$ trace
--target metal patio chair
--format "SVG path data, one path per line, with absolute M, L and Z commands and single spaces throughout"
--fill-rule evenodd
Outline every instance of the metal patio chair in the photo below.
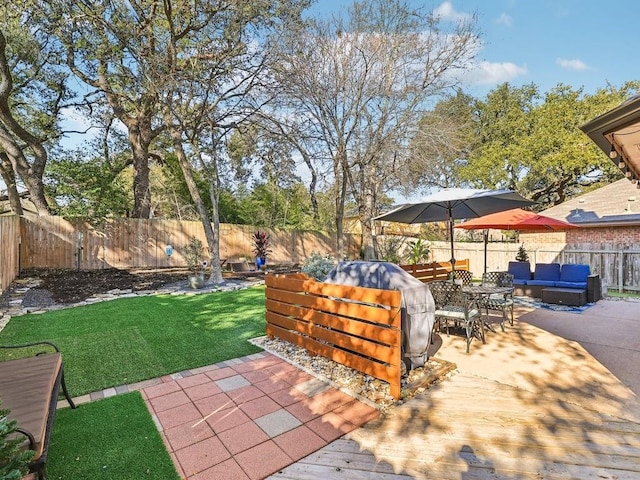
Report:
M 465 270 L 455 270 L 448 273 L 448 280 L 462 280 L 462 285 L 470 285 L 472 282 L 472 272 Z
M 428 284 L 435 302 L 435 319 L 440 331 L 444 325 L 448 336 L 451 325 L 455 327 L 460 326 L 465 330 L 467 346 L 465 351 L 469 354 L 469 346 L 474 336 L 480 338 L 485 344 L 484 331 L 482 327 L 480 307 L 473 300 L 469 298 L 463 293 L 461 285 L 448 281 L 435 281 Z
M 505 331 L 504 325 L 507 320 L 507 311 L 511 312 L 509 320 L 511 326 L 513 326 L 514 320 L 513 280 L 513 275 L 502 271 L 488 272 L 483 274 L 482 281 L 482 286 L 499 287 L 506 287 L 511 289 L 507 292 L 503 293 L 492 293 L 481 298 L 481 306 L 486 309 L 487 315 L 489 310 L 498 311 L 502 312 L 502 318 L 500 325 L 503 332 Z

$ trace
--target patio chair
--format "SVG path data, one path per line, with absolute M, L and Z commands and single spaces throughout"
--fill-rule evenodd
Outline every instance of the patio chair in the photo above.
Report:
M 481 302 L 481 306 L 485 308 L 487 313 L 487 319 L 489 310 L 498 311 L 502 312 L 502 318 L 500 324 L 502 331 L 505 331 L 504 325 L 507 320 L 507 311 L 511 311 L 509 321 L 511 326 L 513 326 L 514 320 L 513 280 L 513 275 L 507 272 L 497 271 L 492 272 L 483 273 L 482 282 L 482 286 L 510 287 L 509 293 L 498 293 L 492 294 L 482 297 Z
M 435 317 L 436 323 L 441 330 L 444 325 L 448 336 L 450 327 L 453 323 L 454 327 L 459 325 L 464 328 L 466 335 L 466 352 L 469 353 L 469 346 L 474 336 L 478 336 L 485 344 L 484 331 L 481 322 L 481 313 L 477 304 L 463 293 L 461 285 L 447 281 L 435 281 L 428 284 L 435 302 Z
M 470 285 L 472 282 L 472 272 L 465 270 L 454 270 L 448 273 L 448 277 L 449 281 L 454 279 L 458 280 L 462 280 L 462 285 Z

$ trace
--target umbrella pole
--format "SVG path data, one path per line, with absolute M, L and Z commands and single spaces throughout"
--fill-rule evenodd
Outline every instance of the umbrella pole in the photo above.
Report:
M 449 231 L 450 239 L 451 257 L 451 261 L 450 259 L 452 271 L 456 270 L 455 269 L 454 247 L 453 226 L 453 220 L 451 217 L 451 212 L 449 212 Z
M 483 232 L 484 246 L 484 273 L 488 272 L 487 271 L 487 254 L 488 236 L 489 230 L 484 228 Z

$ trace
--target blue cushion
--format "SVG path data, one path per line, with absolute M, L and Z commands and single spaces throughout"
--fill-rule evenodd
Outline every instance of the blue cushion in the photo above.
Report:
M 532 279 L 534 280 L 529 280 L 527 281 L 527 285 L 536 286 L 543 286 L 552 287 L 556 286 L 557 281 L 551 280 L 542 280 Z
M 567 288 L 586 289 L 587 287 L 587 282 L 577 282 L 557 281 L 559 282 L 555 282 L 555 287 L 563 288 Z
M 508 265 L 508 273 L 512 274 L 514 278 L 514 283 L 516 283 L 516 280 L 527 280 L 531 279 L 531 268 L 529 262 L 524 262 L 510 261 Z
M 565 282 L 585 282 L 585 285 L 590 272 L 589 265 L 583 264 L 563 264 L 561 269 L 560 276 L 560 281 Z
M 529 280 L 521 279 L 514 278 L 513 281 L 513 285 L 526 285 Z
M 548 281 L 555 282 L 560 280 L 560 263 L 539 263 L 541 264 L 536 264 L 533 279 L 536 280 Z

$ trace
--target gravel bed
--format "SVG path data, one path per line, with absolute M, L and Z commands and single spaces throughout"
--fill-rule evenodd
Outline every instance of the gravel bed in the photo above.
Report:
M 363 400 L 384 412 L 393 406 L 401 404 L 425 390 L 430 386 L 448 377 L 456 368 L 455 364 L 439 359 L 430 358 L 424 366 L 410 371 L 401 377 L 401 400 L 395 401 L 391 395 L 388 383 L 318 355 L 312 355 L 305 349 L 286 341 L 275 338 L 260 337 L 253 340 L 252 343 L 302 369 L 322 379 L 357 398 Z

